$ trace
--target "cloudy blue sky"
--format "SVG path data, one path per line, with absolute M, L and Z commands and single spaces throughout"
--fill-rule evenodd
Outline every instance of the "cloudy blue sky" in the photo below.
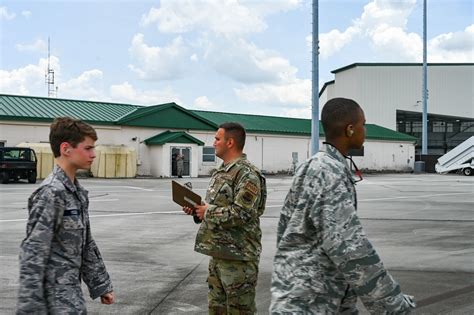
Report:
M 51 38 L 51 65 L 55 72 L 55 82 L 58 87 L 58 97 L 149 105 L 173 101 L 187 108 L 233 112 L 310 118 L 311 94 L 311 0 L 148 0 L 46 1 L 0 0 L 1 52 L 0 59 L 0 93 L 40 96 L 48 96 L 44 78 L 47 62 L 47 40 Z M 332 70 L 356 62 L 422 62 L 422 0 L 319 0 L 320 50 L 320 86 L 333 78 Z M 428 0 L 428 62 L 474 62 L 474 8 L 472 0 Z

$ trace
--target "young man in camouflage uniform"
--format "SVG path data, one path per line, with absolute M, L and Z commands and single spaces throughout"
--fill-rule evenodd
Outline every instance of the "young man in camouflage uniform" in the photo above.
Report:
M 81 121 L 69 118 L 58 118 L 52 123 L 49 137 L 56 164 L 53 171 L 30 197 L 28 201 L 29 216 L 26 237 L 21 244 L 20 261 L 20 284 L 17 307 L 17 314 L 87 314 L 86 305 L 81 288 L 81 279 L 85 282 L 93 299 L 100 297 L 103 304 L 112 304 L 114 300 L 112 284 L 96 244 L 92 238 L 88 210 L 88 192 L 80 185 L 75 176 L 77 169 L 89 169 L 95 157 L 94 147 L 97 136 L 95 130 L 89 125 Z
M 208 281 L 209 289 L 208 295 L 209 309 L 209 314 L 256 314 L 255 295 L 255 289 L 257 281 L 259 259 L 261 251 L 261 233 L 259 217 L 264 213 L 266 197 L 266 186 L 265 179 L 259 170 L 248 161 L 243 151 L 246 136 L 245 129 L 237 123 L 226 123 L 220 125 L 215 137 L 214 145 L 217 156 L 222 159 L 223 163 L 212 176 L 204 204 L 193 209 L 183 208 L 186 213 L 191 214 L 195 213 L 202 221 L 201 225 L 196 238 L 195 251 L 210 256 Z
M 415 306 L 412 297 L 402 294 L 398 284 L 385 269 L 380 258 L 365 235 L 356 213 L 357 203 L 355 183 L 346 160 L 349 150 L 361 148 L 365 139 L 365 120 L 364 113 L 358 104 L 351 99 L 337 98 L 327 102 L 322 111 L 321 121 L 325 132 L 327 144 L 324 149 L 302 164 L 297 170 L 281 211 L 277 234 L 277 251 L 274 258 L 271 291 L 272 297 L 270 310 L 271 314 L 358 314 L 356 307 L 357 296 L 361 299 L 367 309 L 373 314 L 406 314 L 413 310 Z

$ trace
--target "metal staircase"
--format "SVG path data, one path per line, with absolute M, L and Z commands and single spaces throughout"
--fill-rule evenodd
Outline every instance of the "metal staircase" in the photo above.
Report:
M 472 175 L 474 172 L 474 136 L 472 136 L 466 140 L 444 155 L 439 158 L 437 163 L 435 167 L 437 173 L 446 173 L 450 171 L 457 170 L 462 171 L 464 175 Z

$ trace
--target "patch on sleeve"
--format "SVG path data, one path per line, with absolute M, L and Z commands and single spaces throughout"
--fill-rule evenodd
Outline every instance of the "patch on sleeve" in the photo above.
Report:
M 236 204 L 243 207 L 247 208 L 251 208 L 254 204 L 257 199 L 258 195 L 256 192 L 258 192 L 258 187 L 254 186 L 256 185 L 252 183 L 247 183 L 241 190 L 236 199 Z
M 259 188 L 255 184 L 251 182 L 247 182 L 243 188 L 244 189 L 250 191 L 252 194 L 257 195 L 259 192 Z
M 242 200 L 243 200 L 245 204 L 251 204 L 253 200 L 254 200 L 256 196 L 250 192 L 249 191 L 245 191 L 247 192 L 244 192 L 242 196 Z

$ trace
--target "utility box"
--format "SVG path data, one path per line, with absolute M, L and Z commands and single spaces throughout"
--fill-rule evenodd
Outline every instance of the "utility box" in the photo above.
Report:
M 95 148 L 96 152 L 96 157 L 93 164 L 92 163 L 91 171 L 94 177 L 109 178 L 132 178 L 136 176 L 137 170 L 137 158 L 135 149 L 130 147 L 122 146 L 100 145 Z
M 414 173 L 424 173 L 425 171 L 425 162 L 423 161 L 416 161 L 414 164 Z
M 91 167 L 91 171 L 94 177 L 110 178 L 114 178 L 118 177 L 123 178 L 132 178 L 136 176 L 137 170 L 137 158 L 135 149 L 130 147 L 123 146 L 103 145 L 95 146 L 96 157 Z M 49 175 L 52 171 L 54 166 L 54 157 L 49 143 L 19 143 L 18 147 L 27 147 L 35 150 L 37 157 L 37 178 L 43 179 Z

